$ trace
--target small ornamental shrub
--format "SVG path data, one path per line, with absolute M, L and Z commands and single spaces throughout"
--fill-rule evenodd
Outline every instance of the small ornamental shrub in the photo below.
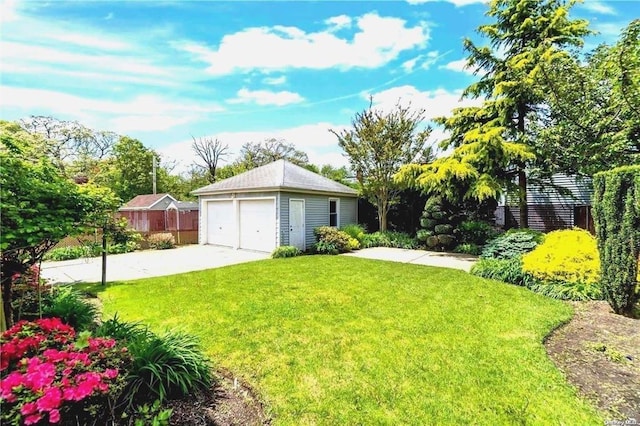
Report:
M 472 268 L 470 273 L 474 275 L 486 278 L 526 287 L 530 287 L 535 283 L 535 279 L 529 274 L 523 271 L 521 256 L 517 256 L 509 259 L 498 259 L 488 258 L 480 259 Z
M 119 348 L 114 339 L 93 338 L 87 333 L 76 334 L 74 329 L 54 317 L 31 322 L 21 321 L 0 336 L 0 400 L 2 407 L 0 418 L 3 424 L 94 424 L 101 418 L 105 424 L 114 421 L 111 410 L 124 387 L 125 377 L 122 371 L 127 369 L 131 361 L 126 348 Z
M 386 247 L 410 249 L 414 249 L 418 247 L 418 243 L 416 239 L 405 233 L 389 231 L 377 232 L 370 234 L 366 234 L 361 245 L 366 248 L 373 247 Z
M 631 317 L 635 314 L 634 310 L 640 299 L 640 165 L 615 168 L 609 171 L 598 173 L 594 177 L 593 213 L 602 268 L 602 287 L 605 298 L 616 313 Z
M 147 239 L 150 248 L 158 250 L 166 249 L 170 249 L 175 247 L 175 240 L 174 236 L 170 233 L 160 233 L 156 234 L 151 234 Z
M 292 246 L 280 246 L 275 249 L 271 254 L 271 258 L 288 258 L 298 256 L 303 253 L 296 247 Z
M 333 227 L 325 226 L 314 228 L 314 234 L 318 242 L 315 244 L 314 251 L 321 254 L 336 254 L 351 251 L 354 244 L 353 239 L 357 244 L 357 240 L 351 238 L 348 234 Z
M 560 230 L 551 232 L 546 235 L 544 242 L 531 252 L 523 256 L 523 270 L 543 282 L 578 283 L 599 287 L 600 275 L 600 263 L 598 255 L 596 240 L 588 231 L 576 228 L 571 230 Z
M 366 234 L 366 229 L 362 225 L 354 224 L 350 224 L 342 227 L 340 230 L 348 234 L 352 238 L 356 239 L 361 245 Z
M 50 295 L 43 299 L 42 308 L 43 315 L 47 317 L 58 317 L 78 331 L 88 330 L 94 327 L 98 311 L 96 306 L 92 304 L 79 292 L 70 286 L 55 287 Z
M 474 255 L 476 256 L 481 254 L 482 250 L 481 246 L 478 245 L 473 243 L 462 243 L 455 247 L 454 252 L 455 253 L 461 253 L 465 254 Z
M 483 246 L 488 242 L 494 239 L 499 235 L 499 231 L 493 226 L 487 222 L 468 220 L 460 223 L 454 232 L 458 240 L 462 244 L 466 243 L 478 246 Z
M 130 408 L 135 404 L 159 400 L 161 404 L 168 398 L 185 396 L 193 391 L 209 389 L 214 381 L 210 364 L 200 347 L 197 340 L 192 336 L 181 333 L 169 332 L 161 336 L 147 331 L 133 336 L 125 342 L 134 360 L 128 376 L 123 398 Z
M 517 257 L 529 252 L 536 248 L 544 239 L 544 234 L 538 231 L 527 229 L 512 229 L 494 239 L 487 243 L 483 249 L 481 257 L 484 258 L 507 259 Z
M 82 245 L 56 248 L 49 251 L 44 258 L 45 260 L 60 261 L 76 259 L 86 257 L 95 257 L 101 255 L 101 245 L 96 243 L 87 243 Z

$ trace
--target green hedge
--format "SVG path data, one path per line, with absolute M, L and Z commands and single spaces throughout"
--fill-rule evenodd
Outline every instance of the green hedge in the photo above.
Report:
M 638 281 L 638 264 L 640 256 L 640 166 L 626 166 L 599 173 L 594 176 L 593 212 L 602 271 L 601 283 L 604 296 L 616 313 L 633 317 L 634 308 L 640 297 L 640 287 Z

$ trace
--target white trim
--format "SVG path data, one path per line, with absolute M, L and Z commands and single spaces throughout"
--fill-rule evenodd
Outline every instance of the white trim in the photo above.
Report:
M 331 201 L 335 201 L 336 203 L 336 228 L 340 228 L 340 198 L 334 198 L 330 197 L 329 199 L 328 197 L 328 210 L 329 226 L 331 226 Z
M 179 201 L 175 199 L 175 198 L 168 194 L 164 194 L 166 195 L 159 199 L 158 200 L 147 207 L 149 209 L 150 209 L 161 201 L 165 199 L 167 197 L 171 198 L 174 202 L 175 202 Z
M 291 201 L 302 201 L 302 241 L 302 251 L 306 251 L 306 200 L 303 198 L 289 198 L 289 213 L 288 224 L 289 228 L 288 232 L 289 240 L 289 245 L 291 245 L 291 235 L 290 231 L 291 227 Z
M 237 189 L 229 189 L 212 191 L 198 192 L 198 190 L 192 192 L 192 194 L 203 197 L 204 196 L 219 195 L 223 194 L 240 193 L 244 194 L 248 193 L 271 192 L 284 192 L 305 194 L 340 197 L 348 197 L 359 198 L 359 194 L 354 189 L 354 192 L 345 192 L 325 190 L 305 189 L 299 188 L 277 187 L 265 187 L 263 188 Z

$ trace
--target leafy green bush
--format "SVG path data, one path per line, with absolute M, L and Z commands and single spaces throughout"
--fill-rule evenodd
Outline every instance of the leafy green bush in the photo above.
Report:
M 90 303 L 81 293 L 69 286 L 61 286 L 54 288 L 50 296 L 44 298 L 42 304 L 42 314 L 46 317 L 57 317 L 78 331 L 88 330 L 94 327 L 98 312 L 96 306 Z
M 520 256 L 507 259 L 482 258 L 473 266 L 470 272 L 471 274 L 485 278 L 492 279 L 520 286 L 530 287 L 535 283 L 535 279 L 530 275 L 523 271 L 522 264 L 522 260 Z
M 142 324 L 137 322 L 128 322 L 120 320 L 116 313 L 114 317 L 104 321 L 94 330 L 93 335 L 97 337 L 104 337 L 111 338 L 124 343 L 135 340 L 141 340 L 152 336 L 152 335 L 148 328 Z
M 134 360 L 127 379 L 127 385 L 124 391 L 124 398 L 131 408 L 135 404 L 158 400 L 162 403 L 168 398 L 181 397 L 198 390 L 208 390 L 214 382 L 210 363 L 203 353 L 197 341 L 193 336 L 182 333 L 168 332 L 161 336 L 148 332 L 132 336 L 127 342 L 127 347 Z
M 598 240 L 598 246 L 602 267 L 602 285 L 604 296 L 616 313 L 633 317 L 636 305 L 640 300 L 640 167 L 636 165 L 618 168 L 596 174 L 594 180 L 593 214 Z
M 579 301 L 594 300 L 602 299 L 602 292 L 601 287 L 597 285 L 579 282 L 548 282 L 534 279 L 533 283 L 529 287 L 532 291 L 555 299 Z
M 325 226 L 314 228 L 314 234 L 318 242 L 314 246 L 314 251 L 321 254 L 335 254 L 347 252 L 359 247 L 359 244 L 357 240 L 349 236 L 348 234 L 333 227 Z
M 467 220 L 458 225 L 454 233 L 461 243 L 468 243 L 477 246 L 482 246 L 494 239 L 499 235 L 499 231 L 493 226 L 487 222 L 479 221 Z
M 350 224 L 342 227 L 340 230 L 348 234 L 352 238 L 356 239 L 361 245 L 366 234 L 366 229 L 362 225 L 356 224 Z
M 288 258 L 297 256 L 303 254 L 297 247 L 291 246 L 280 246 L 275 249 L 271 254 L 271 258 Z
M 84 257 L 92 257 L 99 256 L 101 252 L 101 245 L 96 243 L 89 243 L 82 245 L 56 248 L 51 250 L 45 255 L 44 260 L 60 261 L 76 259 Z
M 160 233 L 156 234 L 151 234 L 147 239 L 150 248 L 158 250 L 166 249 L 170 249 L 175 247 L 175 240 L 174 236 L 170 233 Z
M 389 231 L 377 232 L 370 234 L 366 234 L 363 239 L 362 246 L 367 248 L 372 247 L 386 247 L 410 249 L 414 249 L 418 247 L 418 244 L 416 239 L 405 233 Z
M 472 243 L 462 243 L 455 247 L 454 252 L 455 253 L 460 253 L 474 255 L 480 255 L 482 251 L 482 249 L 479 245 Z
M 544 234 L 538 231 L 527 229 L 512 229 L 494 239 L 487 243 L 483 249 L 481 257 L 484 258 L 507 259 L 516 257 L 522 255 L 531 251 L 541 243 L 544 238 Z

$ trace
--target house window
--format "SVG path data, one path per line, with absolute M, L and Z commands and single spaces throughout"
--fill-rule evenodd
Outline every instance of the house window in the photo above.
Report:
M 339 199 L 329 199 L 329 226 L 335 227 L 339 227 Z

